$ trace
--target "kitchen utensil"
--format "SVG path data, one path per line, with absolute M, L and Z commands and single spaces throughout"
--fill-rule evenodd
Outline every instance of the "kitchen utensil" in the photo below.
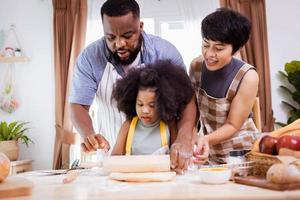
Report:
M 170 171 L 170 159 L 169 155 L 133 155 L 129 156 L 109 156 L 104 158 L 103 163 L 103 170 L 106 172 L 166 172 Z
M 114 180 L 130 182 L 160 182 L 171 181 L 176 175 L 176 173 L 174 172 L 148 172 L 144 173 L 111 173 L 108 177 Z
M 199 169 L 199 174 L 200 178 L 203 183 L 212 184 L 223 184 L 230 180 L 231 175 L 232 171 L 230 168 L 220 167 L 216 168 L 211 167 L 207 168 L 203 168 Z
M 276 184 L 269 182 L 263 177 L 248 176 L 246 177 L 236 177 L 234 178 L 234 182 L 241 184 L 242 184 L 259 187 L 274 190 L 281 190 L 281 191 L 285 190 L 289 190 L 300 189 L 300 183 L 286 184 Z
M 3 198 L 14 197 L 23 196 L 27 196 L 32 194 L 32 189 L 34 185 L 33 183 L 25 178 L 21 177 L 9 176 L 1 183 L 0 184 L 0 199 Z

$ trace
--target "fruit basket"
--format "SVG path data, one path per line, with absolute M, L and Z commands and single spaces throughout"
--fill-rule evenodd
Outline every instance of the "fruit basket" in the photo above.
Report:
M 282 162 L 277 158 L 278 157 L 272 155 L 260 153 L 252 151 L 245 155 L 247 161 L 252 162 L 253 162 L 251 170 L 250 169 L 249 175 L 260 176 L 266 176 L 266 174 L 268 170 L 273 164 Z

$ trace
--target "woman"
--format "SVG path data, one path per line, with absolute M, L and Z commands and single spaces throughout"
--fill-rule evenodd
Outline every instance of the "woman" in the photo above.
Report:
M 245 45 L 249 38 L 251 28 L 251 24 L 249 20 L 241 14 L 229 9 L 222 8 L 206 16 L 202 23 L 201 31 L 203 40 L 202 49 L 202 55 L 194 59 L 191 64 L 190 71 L 190 77 L 193 83 L 197 98 L 198 109 L 200 114 L 201 130 L 210 146 L 210 160 L 217 163 L 226 163 L 230 151 L 238 149 L 241 150 L 250 149 L 255 139 L 255 134 L 257 130 L 251 117 L 251 110 L 257 94 L 259 79 L 254 67 L 232 56 Z

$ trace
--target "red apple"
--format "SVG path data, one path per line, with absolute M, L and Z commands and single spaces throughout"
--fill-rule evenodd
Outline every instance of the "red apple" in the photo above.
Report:
M 277 151 L 276 146 L 278 139 L 274 137 L 267 135 L 266 135 L 262 137 L 259 144 L 259 149 L 261 153 L 264 153 L 272 155 L 276 155 L 278 154 Z
M 277 152 L 279 152 L 279 149 L 282 148 L 286 148 L 298 151 L 300 151 L 300 139 L 299 137 L 286 135 L 287 136 L 284 136 L 280 137 L 276 145 Z

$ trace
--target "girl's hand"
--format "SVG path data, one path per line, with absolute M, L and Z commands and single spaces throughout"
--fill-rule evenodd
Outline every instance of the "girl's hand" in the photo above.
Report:
M 194 150 L 193 154 L 194 158 L 193 162 L 197 164 L 201 164 L 205 163 L 208 159 L 209 151 L 209 145 L 207 139 L 203 136 L 198 136 L 197 140 L 195 144 L 196 144 L 196 148 Z

